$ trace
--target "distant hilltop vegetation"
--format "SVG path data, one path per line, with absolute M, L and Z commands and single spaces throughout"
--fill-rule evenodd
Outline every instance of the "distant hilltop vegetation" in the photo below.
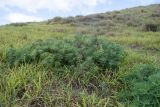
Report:
M 160 31 L 160 4 L 152 4 L 154 5 L 145 6 L 141 6 L 132 8 L 128 8 L 123 10 L 115 11 L 110 12 L 93 14 L 84 16 L 80 15 L 78 15 L 74 17 L 71 16 L 63 18 L 58 16 L 48 20 L 49 21 L 44 21 L 45 23 L 49 25 L 60 24 L 67 24 L 72 25 L 72 26 L 77 28 L 77 33 L 83 34 L 100 35 L 114 35 L 113 32 L 120 32 L 125 30 L 123 29 L 127 29 L 130 28 L 138 31 L 142 31 L 146 32 L 150 31 L 155 32 Z M 28 22 L 26 23 L 12 23 L 8 25 L 19 26 L 24 26 L 34 22 Z M 37 22 L 37 24 L 40 23 L 42 22 Z
M 78 15 L 74 17 L 71 16 L 66 18 L 58 17 L 48 20 L 47 24 L 53 24 L 57 23 L 66 24 L 71 24 L 71 25 L 79 27 L 79 32 L 84 33 L 86 33 L 98 35 L 103 35 L 109 32 L 116 31 L 120 31 L 124 29 L 129 27 L 133 27 L 137 30 L 146 31 L 151 31 L 155 32 L 160 31 L 160 4 L 155 4 L 153 5 L 136 7 L 122 10 L 118 11 L 109 12 L 103 13 L 93 14 L 85 16 Z

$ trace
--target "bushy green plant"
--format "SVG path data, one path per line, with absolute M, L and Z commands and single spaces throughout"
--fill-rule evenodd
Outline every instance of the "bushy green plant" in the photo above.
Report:
M 157 32 L 158 30 L 158 26 L 159 28 L 158 24 L 151 23 L 147 23 L 147 25 L 146 23 L 144 27 L 145 31 L 150 31 Z
M 16 49 L 12 47 L 14 46 L 11 46 L 8 51 L 7 54 L 7 60 L 10 67 L 11 65 L 11 68 L 14 64 L 17 56 L 16 53 Z
M 76 36 L 76 37 L 73 41 L 71 40 L 49 40 L 33 42 L 33 43 L 26 46 L 21 49 L 17 50 L 13 48 L 9 49 L 8 53 L 7 54 L 7 59 L 8 63 L 12 66 L 18 65 L 26 63 L 41 63 L 45 66 L 53 68 L 56 67 L 62 67 L 66 66 L 68 67 L 75 66 L 75 67 L 79 64 L 85 63 L 88 59 L 88 58 L 95 64 L 101 68 L 106 69 L 110 69 L 114 70 L 118 68 L 119 65 L 123 60 L 125 56 L 125 52 L 123 50 L 120 46 L 113 43 L 107 41 L 103 41 L 95 37 L 84 36 Z
M 122 79 L 126 86 L 126 88 L 120 92 L 120 100 L 129 103 L 125 105 L 136 107 L 159 107 L 160 105 L 160 69 L 155 67 L 151 65 L 142 65 L 137 67 L 136 67 L 132 72 L 122 78 Z
M 63 23 L 67 24 L 70 23 L 75 23 L 75 21 L 74 17 L 71 16 L 66 18 L 63 20 Z
M 27 26 L 29 24 L 25 23 L 13 23 L 9 24 L 9 25 L 17 27 Z
M 54 19 L 50 20 L 49 24 L 50 22 L 51 24 L 54 23 L 62 23 L 63 19 L 64 18 L 60 17 L 56 16 L 58 17 L 54 17 Z
M 154 11 L 153 12 L 151 16 L 154 17 L 160 17 L 160 10 L 158 9 Z

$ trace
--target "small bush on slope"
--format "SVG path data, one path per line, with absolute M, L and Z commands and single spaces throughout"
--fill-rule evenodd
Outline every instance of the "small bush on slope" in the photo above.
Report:
M 157 32 L 159 27 L 159 25 L 157 24 L 151 23 L 145 24 L 145 28 L 144 26 L 145 31 L 150 31 Z
M 9 24 L 9 25 L 17 27 L 27 26 L 29 24 L 25 23 L 13 23 Z
M 122 78 L 123 82 L 128 86 L 120 93 L 120 100 L 126 102 L 127 102 L 129 107 L 131 106 L 136 107 L 159 107 L 160 105 L 160 69 L 155 67 L 151 65 L 143 65 L 134 69 L 131 73 Z
M 23 49 L 16 50 L 13 48 L 9 49 L 8 53 L 7 54 L 7 62 L 12 66 L 18 65 L 26 63 L 40 63 L 47 67 L 52 68 L 71 67 L 75 67 L 80 64 L 84 63 L 89 60 L 94 64 L 99 67 L 103 69 L 109 69 L 116 70 L 121 62 L 122 62 L 125 56 L 125 53 L 122 48 L 118 45 L 105 41 L 105 42 L 95 37 L 87 37 L 77 36 L 73 41 L 69 40 L 50 40 L 38 41 L 28 45 L 22 48 Z

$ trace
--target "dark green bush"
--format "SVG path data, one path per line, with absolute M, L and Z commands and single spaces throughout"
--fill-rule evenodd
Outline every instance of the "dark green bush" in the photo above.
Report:
M 160 10 L 158 9 L 154 11 L 153 12 L 151 16 L 154 17 L 160 17 Z
M 105 19 L 105 15 L 104 17 L 105 14 L 101 14 L 103 13 L 99 14 L 98 14 L 94 16 L 96 18 L 101 20 Z
M 137 27 L 142 25 L 142 21 L 137 18 L 133 17 L 130 18 L 130 19 L 126 21 L 127 26 L 130 26 Z
M 7 60 L 10 67 L 11 65 L 11 68 L 14 64 L 16 60 L 17 55 L 16 54 L 16 50 L 17 49 L 13 48 L 13 46 L 11 46 L 8 51 L 7 54 Z
M 95 64 L 101 68 L 106 69 L 111 69 L 113 70 L 118 69 L 119 65 L 123 60 L 125 56 L 125 52 L 123 50 L 120 46 L 107 41 L 103 41 L 95 37 L 84 36 L 76 36 L 76 37 L 73 41 L 69 40 L 52 40 L 38 41 L 28 45 L 19 50 L 15 50 L 14 48 L 9 49 L 8 53 L 7 54 L 7 60 L 11 67 L 12 66 L 18 65 L 26 63 L 42 63 L 44 66 L 52 68 L 57 67 L 65 67 L 65 66 L 69 67 L 73 66 L 75 67 L 80 64 L 85 63 L 88 59 L 88 58 Z
M 146 24 L 145 24 L 144 28 L 145 26 L 145 31 L 149 31 L 156 32 L 158 31 L 158 26 L 159 28 L 158 24 L 150 23 Z
M 54 17 L 54 19 L 52 19 L 53 23 L 61 23 L 64 19 L 61 17 Z
M 160 69 L 155 67 L 151 65 L 142 65 L 137 67 L 130 73 L 122 78 L 122 81 L 125 83 L 126 87 L 121 93 L 120 91 L 120 100 L 126 102 L 124 103 L 128 102 L 127 103 L 126 105 L 136 107 L 160 107 Z
M 19 27 L 26 26 L 29 24 L 25 23 L 12 23 L 8 25 Z
M 63 23 L 67 24 L 70 23 L 75 23 L 75 21 L 74 17 L 70 17 L 72 16 L 65 18 L 63 21 Z
M 104 26 L 109 27 L 117 25 L 111 20 L 103 20 L 101 21 L 100 21 L 96 23 L 95 22 L 95 26 Z
M 87 15 L 89 16 L 80 17 L 76 17 L 75 21 L 76 21 L 77 24 L 81 24 L 85 26 L 88 25 L 95 25 L 93 24 L 97 22 L 101 19 L 99 19 L 93 15 Z

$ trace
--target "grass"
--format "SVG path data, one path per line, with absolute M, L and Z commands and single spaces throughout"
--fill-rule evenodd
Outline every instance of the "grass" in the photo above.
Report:
M 129 27 L 122 31 L 118 31 L 113 35 L 105 34 L 98 37 L 105 40 L 109 40 L 116 43 L 121 45 L 125 50 L 128 54 L 124 62 L 120 65 L 119 69 L 116 73 L 112 73 L 109 69 L 105 74 L 98 75 L 100 76 L 95 75 L 92 81 L 88 80 L 89 76 L 92 76 L 92 73 L 85 76 L 82 74 L 75 73 L 71 75 L 69 69 L 65 69 L 63 76 L 57 76 L 54 72 L 45 69 L 42 65 L 38 64 L 23 64 L 22 66 L 18 67 L 9 68 L 6 62 L 6 52 L 10 46 L 14 46 L 17 49 L 19 49 L 26 45 L 31 43 L 37 40 L 43 40 L 57 38 L 64 38 L 73 39 L 74 35 L 76 35 L 78 27 L 73 26 L 69 24 L 47 24 L 43 22 L 41 23 L 29 23 L 26 25 L 20 27 L 11 25 L 3 26 L 0 27 L 0 106 L 5 107 L 68 107 L 124 107 L 125 105 L 119 101 L 117 94 L 123 87 L 119 80 L 120 76 L 127 74 L 135 65 L 146 64 L 152 64 L 160 67 L 160 32 L 150 32 L 138 31 L 133 27 Z M 82 84 L 89 84 L 86 86 Z

